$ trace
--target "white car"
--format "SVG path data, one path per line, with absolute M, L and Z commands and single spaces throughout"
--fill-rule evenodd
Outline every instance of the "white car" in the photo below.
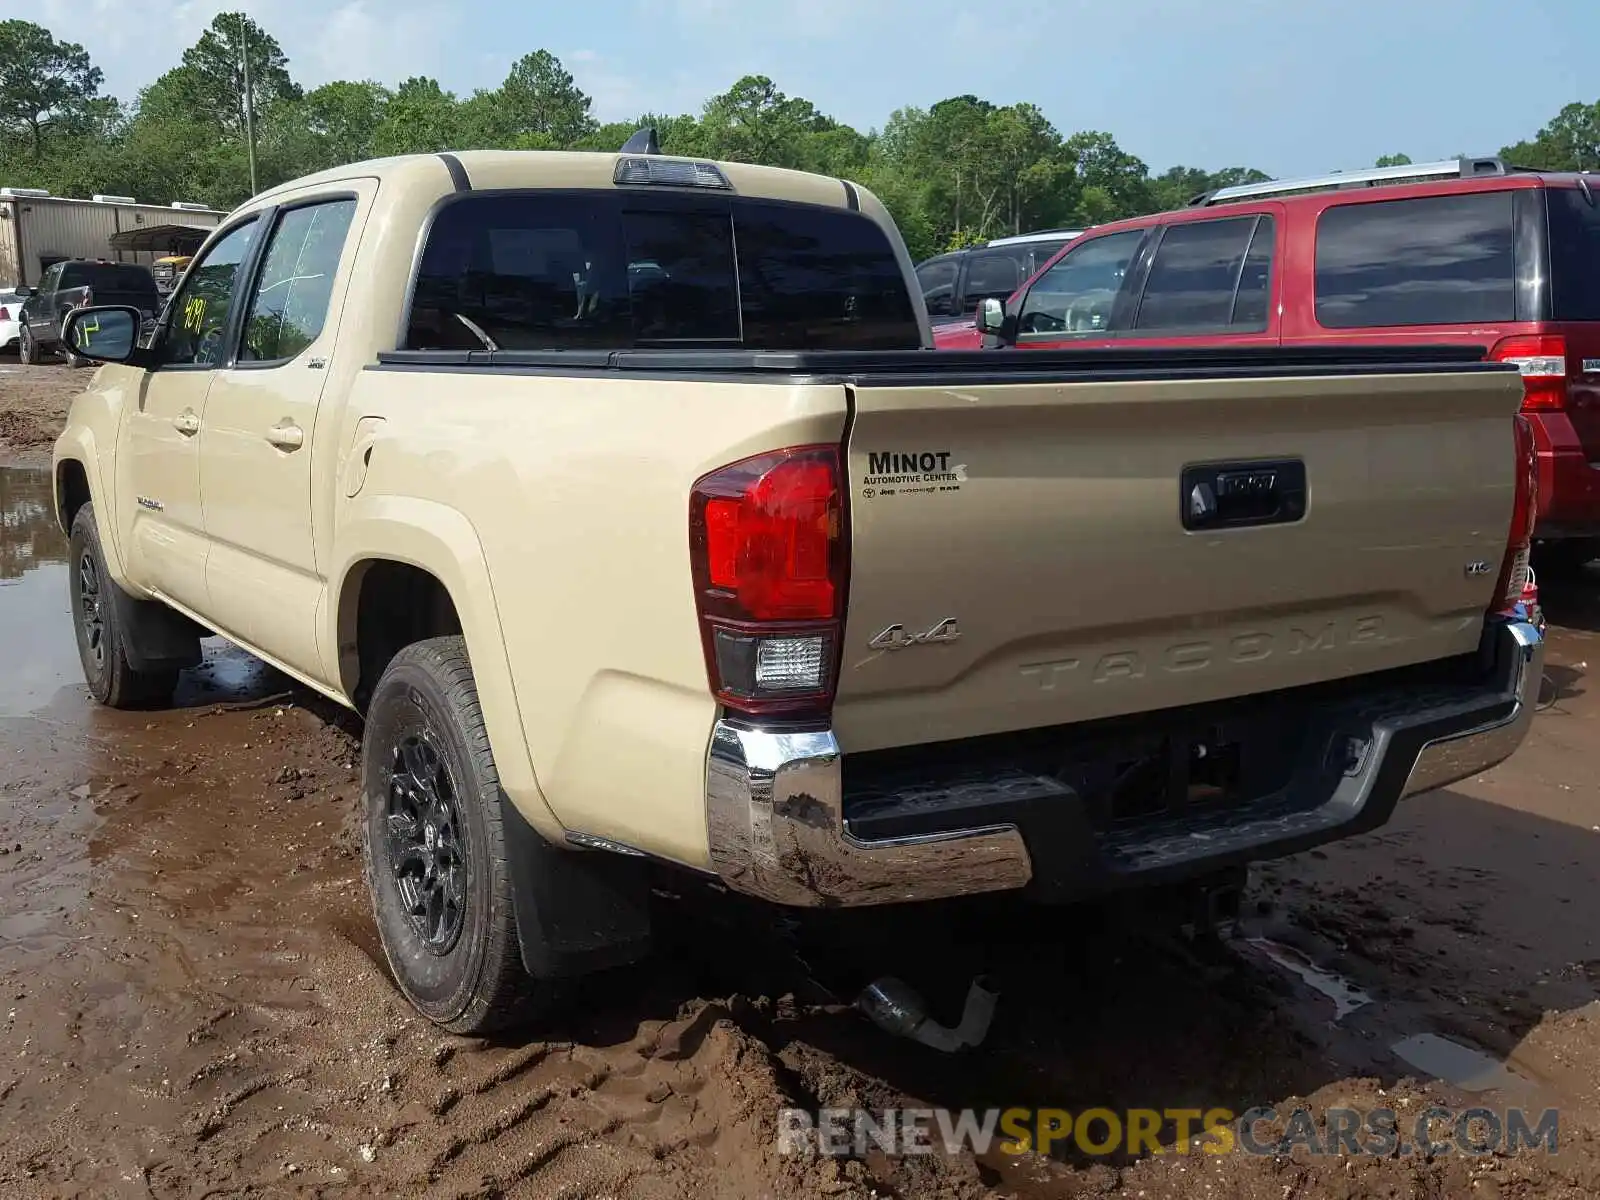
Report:
M 19 343 L 19 310 L 25 299 L 11 290 L 0 290 L 0 352 L 16 353 Z

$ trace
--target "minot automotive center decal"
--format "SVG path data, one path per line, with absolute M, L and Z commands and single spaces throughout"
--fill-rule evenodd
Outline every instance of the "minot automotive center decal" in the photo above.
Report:
M 862 482 L 861 495 L 866 499 L 886 496 L 958 492 L 967 480 L 966 464 L 952 463 L 952 452 L 948 450 L 867 452 L 867 473 Z

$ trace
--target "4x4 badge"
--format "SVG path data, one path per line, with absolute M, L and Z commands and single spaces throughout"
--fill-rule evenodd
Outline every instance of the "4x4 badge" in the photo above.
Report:
M 925 632 L 917 634 L 908 634 L 902 624 L 891 625 L 870 640 L 869 648 L 876 650 L 900 650 L 916 645 L 953 642 L 961 636 L 956 618 L 946 618 Z

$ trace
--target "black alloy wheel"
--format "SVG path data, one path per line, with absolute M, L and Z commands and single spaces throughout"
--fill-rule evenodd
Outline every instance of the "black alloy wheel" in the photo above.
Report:
M 94 547 L 86 545 L 80 553 L 77 565 L 77 585 L 74 607 L 78 610 L 81 645 L 85 654 L 91 659 L 97 672 L 104 671 L 106 659 L 105 623 L 102 608 L 101 582 Z
M 413 931 L 431 954 L 448 955 L 460 937 L 467 900 L 465 830 L 457 805 L 457 789 L 446 762 L 425 734 L 405 737 L 393 750 L 385 816 L 388 866 Z

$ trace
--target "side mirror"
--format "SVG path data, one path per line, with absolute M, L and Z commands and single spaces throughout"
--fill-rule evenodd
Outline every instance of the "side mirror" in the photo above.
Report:
M 980 333 L 997 337 L 1001 334 L 1005 318 L 1004 304 L 1000 299 L 991 297 L 981 300 L 976 312 L 975 322 Z
M 104 362 L 126 362 L 134 355 L 144 319 L 138 308 L 122 306 L 99 306 L 76 309 L 69 314 L 63 326 L 63 341 L 82 357 Z

